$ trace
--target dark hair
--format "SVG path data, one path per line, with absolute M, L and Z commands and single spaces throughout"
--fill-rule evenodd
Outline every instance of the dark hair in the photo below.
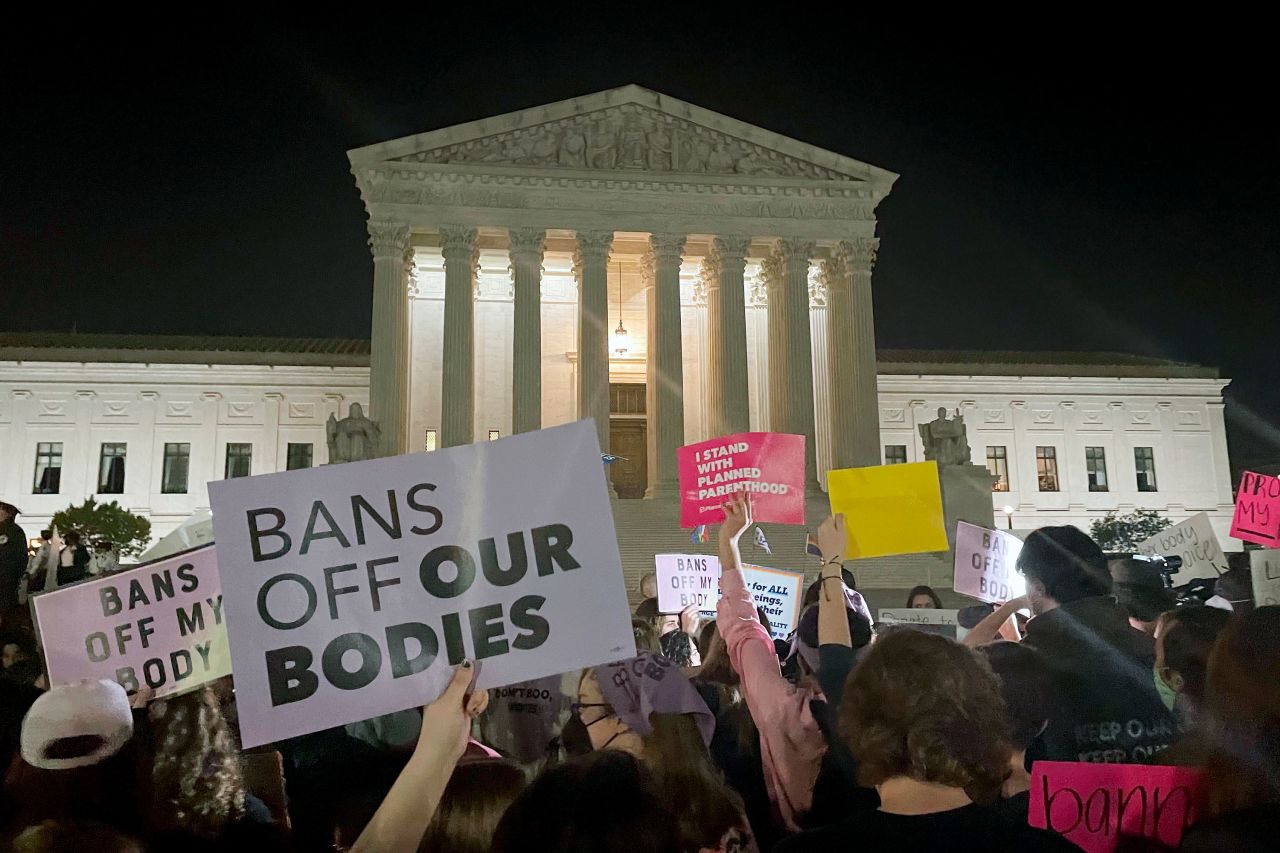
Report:
M 658 609 L 658 602 L 656 598 L 646 598 L 641 601 L 635 609 L 634 614 L 637 618 L 652 619 L 658 619 L 661 615 Z
M 1140 583 L 1116 582 L 1112 588 L 1117 602 L 1130 618 L 1143 622 L 1153 622 L 1162 614 L 1176 605 L 1176 597 L 1172 591 Z
M 93 821 L 76 819 L 46 820 L 39 824 L 27 828 L 12 840 L 11 850 L 17 853 L 52 853 L 69 850 L 91 850 L 103 853 L 141 853 L 144 849 L 141 843 L 110 826 Z
M 40 537 L 44 540 L 50 540 L 52 537 L 52 529 L 42 529 L 40 532 Z
M 822 580 L 814 580 L 806 590 L 802 603 L 802 607 L 806 607 L 810 605 L 818 602 Z M 852 590 L 857 590 L 856 581 L 855 577 L 851 571 L 842 567 L 841 572 L 842 580 L 845 586 Z
M 652 620 L 640 617 L 632 618 L 632 627 L 637 651 L 649 651 L 660 653 L 661 647 L 657 630 Z
M 1280 803 L 1280 606 L 1264 606 L 1232 619 L 1213 647 L 1208 664 L 1204 708 L 1210 744 L 1214 748 L 1204 764 L 1204 788 L 1208 799 L 1202 820 L 1258 805 Z
M 911 608 L 916 597 L 920 595 L 927 595 L 932 601 L 935 609 L 942 609 L 942 603 L 936 592 L 929 585 L 917 585 L 910 590 L 907 597 L 905 607 Z
M 439 806 L 427 828 L 419 847 L 419 853 L 488 853 L 496 828 L 505 811 L 525 787 L 526 782 L 523 772 L 515 765 L 503 760 L 490 759 L 459 764 L 453 772 L 443 793 Z
M 630 754 L 616 750 L 603 750 L 573 759 L 540 775 L 510 806 L 497 825 L 491 849 L 495 853 L 552 853 L 682 853 L 674 816 L 665 808 L 652 775 Z
M 62 537 L 64 544 L 79 545 L 81 541 L 81 537 L 79 533 L 75 531 L 70 531 L 65 534 Z
M 863 615 L 851 609 L 845 608 L 851 639 L 851 646 L 855 649 L 861 648 L 869 644 L 872 638 L 872 625 Z M 807 645 L 815 649 L 819 647 L 818 633 L 819 611 L 819 606 L 810 606 L 803 611 L 797 629 L 800 640 Z
M 693 658 L 694 644 L 691 636 L 683 631 L 673 631 L 662 636 L 659 641 L 661 648 L 661 654 L 679 667 L 688 667 L 693 665 Z
M 994 802 L 1008 773 L 1011 752 L 1006 712 L 998 680 L 980 654 L 944 637 L 913 630 L 888 629 L 870 647 L 846 683 L 839 715 L 842 734 L 858 766 L 858 780 L 869 788 L 898 775 L 964 790 L 976 803 Z
M 715 637 L 718 633 L 717 621 L 714 619 L 710 619 L 701 626 L 697 639 L 697 645 L 700 656 L 705 663 L 712 643 Z
M 1060 604 L 1086 598 L 1109 594 L 1112 590 L 1112 581 L 1105 556 L 1095 541 L 1074 526 L 1041 527 L 1028 535 L 1017 558 L 1017 568 L 1027 579 L 1036 581 L 1043 587 L 1046 595 Z
M 1043 655 L 1033 648 L 1016 643 L 1001 641 L 979 647 L 992 670 L 999 679 L 1011 733 L 1011 743 L 1015 750 L 1024 751 L 1045 725 L 1054 706 L 1055 683 Z
M 765 631 L 772 636 L 771 623 L 768 616 L 763 607 L 757 606 L 756 610 L 758 618 Z
M 649 716 L 653 730 L 642 736 L 644 763 L 655 779 L 660 797 L 675 818 L 683 850 L 716 849 L 728 831 L 741 826 L 744 807 L 740 796 L 724 783 L 723 777 L 713 762 L 694 716 L 687 714 L 654 713 Z
M 1231 613 L 1215 607 L 1197 605 L 1174 609 L 1162 615 L 1158 631 L 1162 648 L 1164 665 L 1182 676 L 1184 684 L 1183 692 L 1195 702 L 1203 701 L 1208 661 L 1215 642 L 1230 621 Z
M 1233 567 L 1219 577 L 1216 582 L 1214 588 L 1215 593 L 1226 599 L 1232 604 L 1233 612 L 1238 615 L 1252 610 L 1255 605 L 1252 582 L 1251 569 L 1246 565 L 1242 567 Z M 1237 553 L 1227 554 L 1228 558 L 1235 557 Z M 1238 552 L 1244 556 L 1248 557 L 1245 552 Z

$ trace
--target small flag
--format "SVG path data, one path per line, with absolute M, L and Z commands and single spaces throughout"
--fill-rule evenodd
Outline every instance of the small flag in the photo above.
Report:
M 758 526 L 755 526 L 755 545 L 769 555 L 773 554 L 762 529 Z
M 821 559 L 823 555 L 815 537 L 806 530 L 806 552 Z
M 707 529 L 707 525 L 704 524 L 695 526 L 691 534 L 691 541 L 695 544 L 705 544 L 708 540 Z
M 629 461 L 627 458 L 611 454 L 602 454 L 602 460 L 603 464 L 608 465 L 616 461 Z

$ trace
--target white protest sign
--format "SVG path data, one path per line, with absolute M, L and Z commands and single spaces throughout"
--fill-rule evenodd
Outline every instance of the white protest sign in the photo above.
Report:
M 1005 531 L 991 530 L 959 520 L 956 534 L 953 590 L 989 603 L 1001 603 L 1025 594 L 1025 579 L 1016 569 L 1016 562 L 1023 543 L 1019 538 Z
M 497 440 L 425 453 L 209 483 L 244 746 L 250 747 L 425 704 L 439 695 L 456 665 L 468 658 L 478 662 L 477 686 L 497 687 L 633 656 L 636 649 L 595 425 L 589 420 Z
M 131 693 L 146 684 L 157 698 L 188 690 L 231 673 L 215 547 L 209 545 L 95 580 L 64 587 L 32 598 L 50 685 L 70 684 L 84 678 L 115 680 Z
M 722 595 L 719 584 L 721 569 L 718 557 L 709 555 L 681 554 L 655 555 L 659 612 L 676 614 L 691 604 L 697 604 L 701 616 L 715 619 L 717 602 Z M 802 597 L 803 574 L 749 564 L 742 564 L 742 570 L 745 584 L 768 617 L 772 636 L 779 640 L 789 635 L 797 625 Z
M 1262 549 L 1250 551 L 1250 570 L 1256 607 L 1280 604 L 1280 550 L 1270 549 Z
M 1202 512 L 1155 534 L 1137 545 L 1137 553 L 1149 556 L 1178 556 L 1182 558 L 1182 566 L 1174 576 L 1179 579 L 1212 578 L 1228 570 L 1227 561 L 1207 514 Z
M 881 608 L 878 613 L 878 623 L 882 625 L 906 625 L 961 640 L 969 632 L 958 624 L 958 609 L 896 608 Z

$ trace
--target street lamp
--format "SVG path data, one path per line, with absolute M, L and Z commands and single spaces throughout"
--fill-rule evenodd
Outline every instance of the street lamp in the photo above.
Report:
M 1002 508 L 1003 512 L 1006 516 L 1007 522 L 1007 529 L 1012 531 L 1012 519 L 1014 511 L 1014 506 L 1006 505 Z

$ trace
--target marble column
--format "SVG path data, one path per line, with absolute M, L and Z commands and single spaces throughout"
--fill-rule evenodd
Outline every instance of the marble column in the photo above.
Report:
M 749 429 L 744 282 L 745 257 L 750 238 L 722 236 L 712 240 L 710 255 L 704 261 L 704 280 L 707 298 L 709 435 L 713 437 L 744 432 Z
M 373 221 L 368 224 L 369 242 L 374 261 L 374 277 L 370 367 L 370 417 L 380 424 L 382 439 L 381 455 L 393 455 L 407 451 L 408 377 L 408 341 L 409 309 L 405 275 L 409 246 L 409 227 L 401 222 Z
M 821 275 L 827 292 L 828 388 L 831 419 L 832 465 L 834 469 L 881 464 L 874 323 L 870 286 L 870 276 L 878 240 L 862 238 L 853 242 L 844 241 L 835 246 L 829 259 L 823 261 Z
M 784 239 L 779 241 L 775 252 L 761 264 L 767 288 L 769 336 L 768 359 L 769 414 L 770 431 L 804 435 L 806 441 L 805 470 L 806 489 L 818 489 L 816 474 L 815 417 L 809 303 L 808 268 L 816 244 L 810 241 Z
M 440 447 L 450 447 L 472 443 L 474 439 L 474 307 L 476 272 L 478 262 L 477 233 L 475 229 L 456 226 L 441 226 L 440 232 L 445 271 L 445 304 L 444 309 L 441 426 Z
M 577 410 L 579 418 L 594 418 L 602 452 L 609 451 L 609 384 L 607 264 L 614 233 L 610 231 L 585 231 L 577 233 L 573 265 L 579 293 Z
M 684 443 L 683 375 L 679 275 L 685 235 L 652 234 L 645 264 L 650 287 L 648 293 L 648 347 L 646 368 L 648 468 L 647 498 L 678 495 L 678 483 L 676 450 Z
M 513 282 L 514 300 L 512 387 L 512 432 L 519 433 L 538 430 L 542 427 L 541 398 L 542 347 L 541 342 L 541 304 L 540 297 L 542 265 L 545 247 L 545 231 L 540 229 L 512 229 L 509 233 L 510 270 Z

